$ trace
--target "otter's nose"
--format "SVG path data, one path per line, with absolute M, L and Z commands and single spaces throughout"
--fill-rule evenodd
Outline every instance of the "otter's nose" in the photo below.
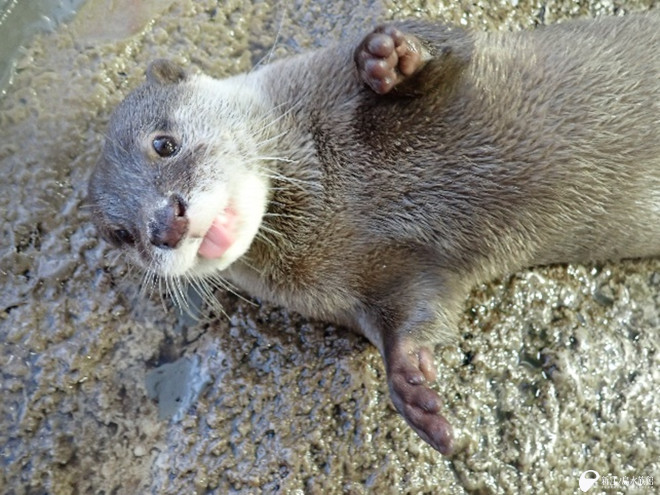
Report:
M 149 223 L 149 237 L 151 244 L 162 249 L 173 249 L 177 247 L 184 237 L 188 229 L 189 223 L 186 213 L 187 206 L 183 198 L 179 194 L 174 194 L 170 196 L 166 205 L 155 212 L 153 218 Z

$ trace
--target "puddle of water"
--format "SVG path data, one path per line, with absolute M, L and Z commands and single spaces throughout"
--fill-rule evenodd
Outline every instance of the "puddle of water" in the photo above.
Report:
M 39 32 L 55 30 L 61 23 L 71 18 L 85 0 L 62 0 L 58 1 L 46 0 L 0 0 L 0 95 L 4 95 L 6 86 L 11 83 L 21 49 L 26 44 Z
M 159 419 L 172 419 L 178 422 L 188 407 L 196 401 L 205 386 L 210 380 L 210 376 L 200 365 L 200 361 L 198 355 L 191 358 L 182 358 L 172 363 L 167 363 L 152 370 L 146 375 L 146 388 L 148 396 L 157 401 L 159 410 Z

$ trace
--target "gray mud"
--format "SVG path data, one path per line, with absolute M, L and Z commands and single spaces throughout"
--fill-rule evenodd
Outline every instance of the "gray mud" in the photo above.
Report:
M 227 315 L 209 315 L 195 324 L 156 295 L 139 295 L 140 274 L 97 238 L 84 204 L 87 178 L 99 152 L 108 115 L 125 94 L 142 80 L 149 59 L 167 57 L 219 77 L 247 70 L 265 56 L 279 57 L 326 43 L 374 20 L 412 16 L 440 19 L 480 29 L 522 29 L 567 18 L 649 9 L 652 0 L 632 3 L 551 1 L 431 3 L 422 0 L 390 3 L 305 1 L 280 4 L 200 1 L 108 2 L 93 0 L 71 24 L 37 38 L 25 49 L 12 85 L 0 102 L 1 241 L 0 246 L 0 464 L 0 492 L 7 494 L 220 494 L 577 493 L 580 474 L 589 468 L 609 477 L 654 477 L 655 487 L 619 487 L 621 493 L 655 493 L 660 482 L 660 260 L 601 265 L 540 268 L 476 288 L 467 302 L 456 344 L 437 348 L 438 391 L 446 400 L 446 413 L 457 429 L 456 455 L 446 459 L 422 442 L 395 412 L 389 402 L 381 358 L 365 340 L 342 329 L 304 319 L 271 306 L 250 304 L 232 294 L 218 293 Z M 147 377 L 167 363 L 194 362 L 196 376 L 209 379 L 199 398 L 173 419 L 159 419 L 158 405 L 148 396 Z M 109 4 L 120 6 L 105 14 Z

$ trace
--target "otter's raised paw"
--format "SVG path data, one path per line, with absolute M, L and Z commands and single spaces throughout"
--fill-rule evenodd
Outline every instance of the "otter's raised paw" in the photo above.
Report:
M 391 347 L 386 358 L 386 364 L 388 372 L 388 382 L 392 401 L 399 412 L 420 437 L 441 453 L 446 455 L 451 453 L 453 445 L 453 437 L 451 425 L 439 412 L 441 407 L 441 398 L 428 386 L 428 382 L 435 381 L 436 373 L 431 352 L 426 348 L 419 348 L 411 352 L 405 344 L 399 343 Z
M 389 92 L 398 84 L 422 68 L 428 56 L 418 38 L 409 34 L 405 34 L 392 26 L 379 26 L 365 38 L 355 51 L 354 58 L 360 78 L 375 92 L 379 94 L 385 94 Z

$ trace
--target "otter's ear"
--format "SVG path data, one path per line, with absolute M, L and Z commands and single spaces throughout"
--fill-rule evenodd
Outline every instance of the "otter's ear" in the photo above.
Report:
M 175 84 L 184 81 L 188 76 L 184 69 L 175 63 L 165 59 L 157 59 L 149 64 L 147 71 L 147 81 L 151 83 L 159 84 L 163 85 L 168 84 Z

